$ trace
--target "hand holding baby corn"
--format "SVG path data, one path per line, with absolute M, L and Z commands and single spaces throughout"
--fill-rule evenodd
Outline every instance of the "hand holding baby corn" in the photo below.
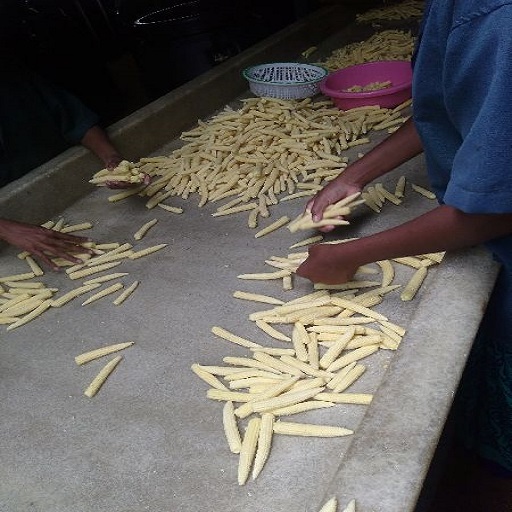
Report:
M 94 174 L 89 182 L 98 186 L 105 186 L 112 189 L 130 188 L 142 185 L 148 185 L 151 179 L 149 175 L 141 172 L 139 170 L 133 163 L 123 159 L 116 167 L 103 169 Z
M 287 226 L 291 233 L 300 230 L 327 227 L 333 227 L 337 225 L 347 225 L 349 222 L 341 218 L 351 213 L 351 209 L 365 201 L 357 199 L 362 193 L 356 192 L 334 203 L 328 204 L 322 212 L 321 218 L 318 218 L 318 215 L 314 216 L 312 212 L 309 203 L 305 212 L 298 217 Z

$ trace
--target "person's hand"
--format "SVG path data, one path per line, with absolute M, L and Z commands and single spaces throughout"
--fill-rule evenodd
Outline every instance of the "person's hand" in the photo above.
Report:
M 308 279 L 314 283 L 333 284 L 341 284 L 351 280 L 356 272 L 360 265 L 344 246 L 346 244 L 318 244 L 310 246 L 308 258 L 297 268 L 296 274 L 300 276 Z
M 122 156 L 120 154 L 116 153 L 114 154 L 109 156 L 107 160 L 105 162 L 104 160 L 105 168 L 112 172 L 123 160 Z
M 361 191 L 360 187 L 354 184 L 343 182 L 343 176 L 332 181 L 314 196 L 306 205 L 306 210 L 311 212 L 313 221 L 317 222 L 321 220 L 326 207 L 337 202 L 346 197 Z M 336 227 L 332 225 L 320 227 L 318 231 L 327 232 L 331 231 Z
M 126 181 L 118 180 L 114 180 L 105 182 L 105 187 L 112 189 L 126 189 L 133 188 L 137 187 L 141 185 L 147 186 L 151 182 L 151 178 L 148 174 L 144 174 L 142 182 L 137 182 L 133 183 Z M 108 159 L 105 163 L 106 167 L 109 171 L 114 171 L 117 166 L 124 160 L 120 155 L 116 154 Z
M 146 186 L 150 184 L 152 178 L 148 174 L 144 174 L 142 182 L 137 182 L 133 183 L 131 182 L 118 180 L 106 181 L 105 184 L 106 187 L 112 189 L 125 189 L 134 188 L 138 187 L 142 185 Z
M 59 267 L 52 262 L 50 258 L 55 258 L 59 257 L 67 260 L 73 263 L 81 263 L 81 260 L 75 257 L 74 254 L 81 253 L 86 253 L 91 254 L 90 250 L 83 247 L 83 243 L 90 240 L 84 237 L 80 237 L 25 223 L 7 220 L 0 220 L 0 238 L 10 244 L 28 252 L 38 258 L 54 270 L 59 270 Z

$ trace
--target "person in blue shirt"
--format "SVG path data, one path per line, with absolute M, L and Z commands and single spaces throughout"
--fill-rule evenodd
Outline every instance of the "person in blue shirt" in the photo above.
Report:
M 81 145 L 92 151 L 106 168 L 115 168 L 122 158 L 104 130 L 99 125 L 99 117 L 73 95 L 36 75 L 20 61 L 2 53 L 0 57 L 0 188 L 21 177 L 73 145 Z M 0 239 L 23 250 L 28 251 L 53 268 L 50 257 L 62 257 L 78 263 L 73 254 L 84 251 L 80 245 L 85 239 L 9 219 L 0 219 Z M 113 183 L 111 187 L 118 188 L 123 184 Z
M 376 234 L 338 245 L 316 245 L 310 248 L 308 258 L 297 270 L 298 274 L 314 282 L 341 283 L 350 280 L 359 266 L 371 262 L 404 256 L 460 249 L 484 243 L 502 265 L 461 384 L 458 417 L 463 428 L 466 446 L 497 466 L 504 475 L 512 475 L 512 102 L 512 0 L 427 0 L 414 61 L 413 86 L 413 118 L 371 151 L 351 165 L 307 204 L 315 219 L 319 221 L 326 206 L 361 189 L 368 183 L 424 151 L 431 185 L 437 195 L 439 206 L 411 221 Z

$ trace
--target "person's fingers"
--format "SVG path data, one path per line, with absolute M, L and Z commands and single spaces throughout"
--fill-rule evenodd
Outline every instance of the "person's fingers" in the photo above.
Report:
M 106 181 L 105 184 L 107 188 L 114 189 L 126 189 L 131 188 L 135 185 L 131 183 L 126 181 Z
M 85 237 L 63 233 L 58 232 L 54 231 L 54 238 L 55 238 L 71 243 L 75 245 L 80 245 L 84 243 L 92 241 L 89 237 Z
M 48 237 L 42 240 L 35 241 L 25 249 L 33 254 L 50 259 L 53 257 L 61 257 L 73 263 L 81 263 L 82 260 L 74 256 L 74 254 L 85 253 L 90 253 L 91 251 L 85 248 L 79 243 L 77 243 L 76 237 L 71 237 L 71 240 Z
M 48 255 L 46 255 L 43 251 L 38 249 L 35 249 L 31 251 L 32 255 L 40 260 L 46 265 L 55 271 L 59 271 L 60 269 L 51 259 Z
M 91 249 L 83 247 L 82 243 L 76 243 L 73 241 L 68 241 L 62 240 L 64 241 L 59 241 L 58 246 L 60 250 L 71 253 L 84 254 L 88 254 L 92 255 L 94 253 Z
M 40 258 L 43 262 L 45 264 L 51 268 L 52 270 L 57 272 L 60 271 L 60 267 L 54 263 L 51 259 L 46 256 L 41 256 Z
M 49 248 L 43 251 L 45 255 L 51 258 L 62 258 L 72 263 L 77 264 L 83 263 L 83 260 L 75 256 L 76 253 L 66 249 Z
M 90 252 L 90 249 L 83 247 L 83 244 L 92 240 L 88 237 L 78 236 L 73 234 L 63 233 L 49 229 L 43 228 L 39 228 L 39 230 L 30 234 L 30 238 L 36 243 L 39 241 L 43 243 L 52 243 L 66 244 L 70 246 L 75 246 L 84 252 Z
M 63 240 L 54 239 L 52 240 L 45 240 L 41 241 L 38 245 L 45 253 L 58 256 L 62 253 L 82 253 L 87 251 L 82 245 Z
M 59 256 L 62 258 L 67 260 L 76 264 L 80 264 L 84 261 L 80 259 L 75 257 L 68 253 L 61 253 Z
M 121 159 L 123 158 L 119 155 L 111 157 L 106 164 L 106 169 L 110 170 L 114 170 L 115 168 L 119 166 L 123 159 Z
M 322 199 L 323 198 L 318 198 L 314 203 L 312 206 L 311 211 L 312 218 L 314 222 L 319 222 L 323 217 L 323 213 L 326 207 L 328 206 L 329 202 Z
M 305 261 L 301 263 L 297 269 L 296 268 L 295 274 L 301 277 L 306 277 L 305 272 L 306 264 L 307 260 L 305 260 Z
M 317 228 L 319 232 L 328 233 L 332 231 L 337 227 L 333 225 L 326 225 L 328 226 L 324 226 Z
M 105 187 L 112 189 L 125 189 L 134 188 L 143 185 L 148 186 L 151 182 L 151 176 L 145 173 L 142 182 L 131 183 L 133 182 L 118 180 L 110 180 L 105 182 Z
M 44 243 L 63 251 L 75 253 L 88 254 L 93 254 L 93 251 L 89 248 L 83 246 L 83 242 L 70 239 L 63 239 L 56 238 L 43 240 L 40 243 Z

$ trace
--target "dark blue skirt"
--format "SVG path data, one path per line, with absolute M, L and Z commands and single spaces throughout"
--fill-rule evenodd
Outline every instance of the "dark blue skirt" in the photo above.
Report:
M 502 266 L 464 371 L 455 406 L 455 417 L 458 435 L 467 449 L 476 451 L 481 457 L 496 463 L 507 470 L 512 472 L 512 269 Z

